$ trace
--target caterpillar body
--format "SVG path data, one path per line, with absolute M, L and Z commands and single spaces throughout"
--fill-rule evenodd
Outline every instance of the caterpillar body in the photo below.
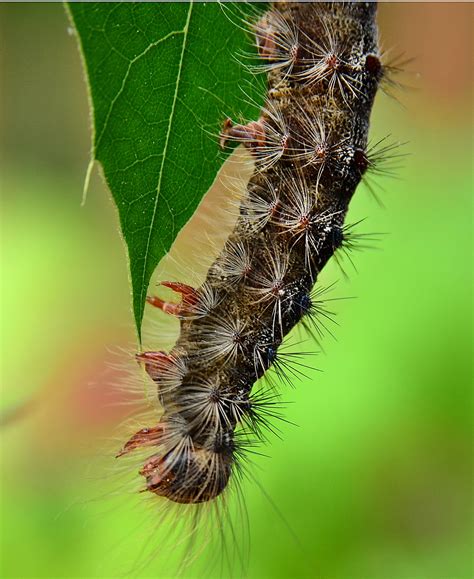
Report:
M 374 161 L 367 146 L 369 118 L 376 91 L 385 74 L 377 43 L 376 4 L 369 2 L 331 3 L 277 2 L 253 26 L 263 70 L 268 76 L 268 93 L 260 118 L 245 125 L 225 121 L 221 137 L 223 147 L 230 139 L 244 144 L 252 153 L 256 165 L 240 207 L 237 222 L 222 251 L 208 271 L 204 284 L 197 288 L 171 281 L 161 284 L 181 294 L 181 302 L 172 303 L 155 296 L 148 298 L 148 303 L 180 319 L 180 335 L 171 352 L 147 351 L 136 355 L 155 385 L 163 412 L 154 425 L 137 431 L 121 449 L 119 456 L 141 449 L 151 453 L 140 469 L 148 491 L 176 503 L 197 504 L 215 500 L 226 489 L 252 435 L 260 435 L 265 422 L 259 414 L 265 403 L 252 392 L 253 385 L 278 361 L 280 343 L 296 323 L 308 323 L 320 314 L 314 288 L 320 271 L 345 240 L 344 219 L 356 187 Z

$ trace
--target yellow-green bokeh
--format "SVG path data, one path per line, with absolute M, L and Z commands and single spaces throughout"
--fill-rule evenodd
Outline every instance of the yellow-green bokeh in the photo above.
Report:
M 396 179 L 378 179 L 383 210 L 361 186 L 351 208 L 350 221 L 366 218 L 359 230 L 385 233 L 374 249 L 352 255 L 357 271 L 346 261 L 347 282 L 332 263 L 321 277 L 325 285 L 339 279 L 333 297 L 356 297 L 331 303 L 339 324 L 324 342 L 324 352 L 310 362 L 319 368 L 283 394 L 285 418 L 298 425 L 280 423 L 281 439 L 275 437 L 251 459 L 259 483 L 249 479 L 242 485 L 251 527 L 249 578 L 419 579 L 469 578 L 472 530 L 470 437 L 471 433 L 472 277 L 472 119 L 470 109 L 472 81 L 467 64 L 472 29 L 466 23 L 472 11 L 468 5 L 394 5 L 381 5 L 381 32 L 403 49 L 417 52 L 409 68 L 422 74 L 407 77 L 414 89 L 397 93 L 403 106 L 383 95 L 377 97 L 372 133 L 375 138 L 391 133 L 393 140 L 407 141 L 408 156 Z M 117 577 L 135 567 L 135 576 L 167 577 L 162 565 L 153 560 L 144 571 L 134 564 L 146 539 L 159 546 L 168 529 L 155 529 L 153 503 L 124 492 L 113 499 L 114 486 L 94 475 L 99 453 L 125 413 L 114 405 L 110 385 L 117 377 L 108 348 L 133 346 L 134 339 L 125 253 L 118 233 L 115 211 L 99 178 L 93 178 L 86 206 L 79 207 L 89 148 L 87 96 L 76 46 L 61 4 L 11 5 L 0 6 L 2 37 L 6 49 L 2 64 L 2 366 L 2 577 Z M 219 569 L 211 568 L 206 576 L 219 576 Z

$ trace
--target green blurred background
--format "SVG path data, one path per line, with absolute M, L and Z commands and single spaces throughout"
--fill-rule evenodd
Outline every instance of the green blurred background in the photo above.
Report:
M 472 6 L 468 4 L 381 4 L 379 22 L 385 45 L 415 58 L 404 80 L 415 88 L 398 92 L 399 102 L 380 94 L 375 107 L 372 136 L 409 141 L 407 157 L 397 179 L 380 179 L 383 210 L 361 186 L 351 207 L 350 221 L 366 217 L 361 230 L 387 232 L 375 250 L 354 254 L 357 273 L 347 264 L 350 281 L 339 281 L 333 295 L 358 297 L 333 303 L 339 325 L 324 343 L 325 353 L 317 357 L 318 372 L 313 372 L 293 390 L 284 392 L 285 417 L 298 425 L 280 424 L 282 434 L 252 458 L 261 487 L 251 480 L 243 483 L 251 529 L 249 578 L 299 578 L 450 579 L 471 577 L 472 508 L 471 431 L 472 273 L 471 233 L 472 81 L 471 71 Z M 104 444 L 125 414 L 110 385 L 119 378 L 110 348 L 133 346 L 134 339 L 125 253 L 117 228 L 116 213 L 99 176 L 94 175 L 85 207 L 79 207 L 90 143 L 86 90 L 74 36 L 60 4 L 1 4 L 0 8 L 2 91 L 1 117 L 2 265 L 2 479 L 1 483 L 2 577 L 113 577 L 124 576 L 167 577 L 156 559 L 144 570 L 134 563 L 147 539 L 158 548 L 167 528 L 156 530 L 154 502 L 124 491 L 109 505 L 115 487 L 94 475 Z M 332 263 L 322 278 L 327 285 L 342 276 Z M 208 568 L 204 576 L 219 577 L 219 570 Z M 269 494 L 281 517 L 265 495 Z

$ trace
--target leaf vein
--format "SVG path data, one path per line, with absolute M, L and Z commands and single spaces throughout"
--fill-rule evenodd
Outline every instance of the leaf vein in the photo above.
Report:
M 182 72 L 185 51 L 188 37 L 189 26 L 193 7 L 193 3 L 191 0 L 188 11 L 186 22 L 182 32 L 183 34 L 183 41 L 177 73 L 175 87 L 165 140 L 162 159 L 159 172 L 155 201 L 146 244 L 142 272 L 141 297 L 143 303 L 144 295 L 148 289 L 145 283 L 145 279 L 149 257 L 149 251 L 152 235 L 157 214 L 158 201 L 160 196 L 162 178 L 167 155 L 167 151 L 175 109 L 176 103 L 178 99 L 178 95 Z
M 181 34 L 186 34 L 185 29 L 178 31 L 172 31 L 162 38 L 148 45 L 146 49 L 131 60 L 130 60 L 125 74 L 120 87 L 116 95 L 111 102 L 101 131 L 96 140 L 95 148 L 95 152 L 97 151 L 104 135 L 108 127 L 108 123 L 114 107 L 124 90 L 133 65 L 140 59 L 146 55 L 150 50 L 174 36 Z M 113 46 L 112 50 L 116 50 Z

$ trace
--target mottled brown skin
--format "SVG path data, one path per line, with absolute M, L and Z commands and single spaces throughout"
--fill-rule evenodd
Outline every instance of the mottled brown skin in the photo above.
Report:
M 211 500 L 223 491 L 231 475 L 234 456 L 238 450 L 233 429 L 252 411 L 251 390 L 254 383 L 273 363 L 282 339 L 310 308 L 310 293 L 319 273 L 343 240 L 342 227 L 349 203 L 367 165 L 366 152 L 370 113 L 380 77 L 374 3 L 276 3 L 273 10 L 298 30 L 301 44 L 293 50 L 296 56 L 291 74 L 279 68 L 269 71 L 267 109 L 279 111 L 289 131 L 279 160 L 269 167 L 257 167 L 248 185 L 248 198 L 257 193 L 269 201 L 273 198 L 268 183 L 278 190 L 278 203 L 265 226 L 255 231 L 249 218 L 244 200 L 235 229 L 222 253 L 208 272 L 206 284 L 218 294 L 219 302 L 209 314 L 199 317 L 182 317 L 180 336 L 171 354 L 186 357 L 187 371 L 179 387 L 166 392 L 160 391 L 160 377 L 148 370 L 155 382 L 165 411 L 159 425 L 168 425 L 178 417 L 182 429 L 161 446 L 140 471 L 146 479 L 148 490 L 176 502 L 189 503 Z M 218 318 L 245 321 L 244 334 L 235 336 L 235 355 L 229 359 L 201 355 L 209 337 L 208 328 Z M 295 176 L 310 190 L 313 201 L 310 214 L 293 228 L 286 227 L 283 208 L 295 202 L 290 179 Z M 261 145 L 262 135 L 275 122 L 264 108 L 261 118 L 245 127 L 226 122 L 224 139 L 239 138 L 252 150 Z M 329 22 L 332 42 L 345 48 L 338 54 L 328 54 L 323 66 L 323 77 L 315 82 L 303 82 L 301 75 L 314 61 L 313 46 L 308 38 L 318 43 L 329 35 L 321 20 Z M 327 142 L 316 151 L 314 164 L 294 157 L 294 152 L 309 120 L 316 118 L 324 127 Z M 221 270 L 231 244 L 243 241 L 251 249 L 249 268 L 237 283 L 230 283 Z M 285 275 L 263 294 L 255 291 L 271 254 L 285 256 L 287 263 Z M 277 38 L 271 12 L 264 14 L 257 29 L 260 36 L 257 43 L 263 57 L 271 61 Z M 194 385 L 204 380 L 209 384 L 209 405 L 220 403 L 216 419 L 204 423 L 202 407 L 189 404 Z M 342 74 L 356 90 L 343 90 L 336 84 L 331 90 L 330 81 L 334 74 Z M 181 435 L 192 442 L 192 449 L 184 453 L 174 449 Z M 309 226 L 315 242 L 308 257 L 303 234 Z M 141 430 L 128 444 L 132 447 L 145 436 Z M 274 303 L 281 303 L 281 316 L 275 317 Z M 156 437 L 156 428 L 150 431 Z

